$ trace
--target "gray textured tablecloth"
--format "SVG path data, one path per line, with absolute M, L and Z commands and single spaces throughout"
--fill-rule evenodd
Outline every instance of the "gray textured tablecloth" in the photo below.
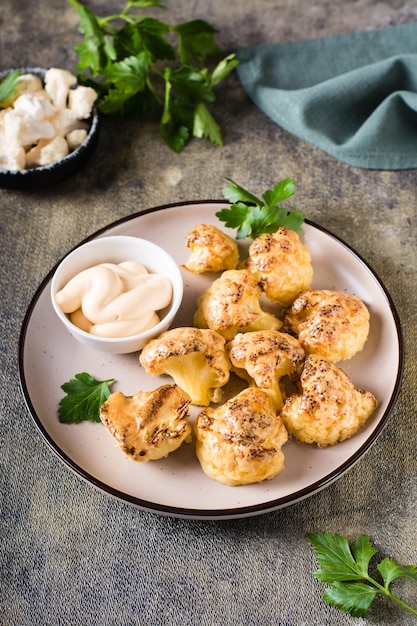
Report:
M 417 401 L 416 170 L 398 172 L 358 170 L 297 139 L 273 123 L 247 99 L 235 74 L 223 86 L 215 109 L 224 133 L 224 148 L 195 140 L 178 156 L 161 143 L 157 124 L 104 122 L 98 151 L 84 170 L 63 184 L 38 193 L 0 190 L 1 328 L 0 409 L 1 510 L 0 515 L 0 623 L 5 626 L 171 625 L 193 626 L 242 625 L 411 625 L 416 620 L 395 605 L 378 598 L 366 619 L 355 619 L 325 604 L 321 598 L 324 586 L 312 577 L 317 565 L 306 538 L 306 532 L 325 530 L 353 538 L 362 533 L 368 534 L 382 552 L 404 563 L 416 562 L 416 407 Z M 174 519 L 144 512 L 113 499 L 80 480 L 54 456 L 41 439 L 29 415 L 20 392 L 17 359 L 20 324 L 38 284 L 59 258 L 86 236 L 118 218 L 152 206 L 178 201 L 221 198 L 225 175 L 259 193 L 287 175 L 297 180 L 297 205 L 305 208 L 306 215 L 350 243 L 374 268 L 393 297 L 401 319 L 406 347 L 404 380 L 399 399 L 386 428 L 370 451 L 340 480 L 314 496 L 291 507 L 257 517 L 223 522 Z M 223 2 L 178 0 L 163 17 L 178 21 L 198 17 L 211 21 L 219 30 L 218 42 L 225 52 L 239 45 L 297 40 L 362 29 L 381 28 L 417 20 L 415 0 L 372 2 L 368 0 L 319 0 L 313 3 L 287 0 L 227 0 Z M 78 18 L 74 10 L 62 0 L 4 0 L 1 4 L 0 69 L 16 66 L 73 67 Z M 417 607 L 417 587 L 410 581 L 401 581 L 394 588 L 409 603 Z M 88 4 L 98 11 L 111 3 L 95 0 Z

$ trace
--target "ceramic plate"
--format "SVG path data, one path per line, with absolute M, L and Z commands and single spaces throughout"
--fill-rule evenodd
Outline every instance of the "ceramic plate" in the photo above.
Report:
M 379 407 L 363 428 L 351 439 L 335 446 L 322 449 L 289 441 L 284 448 L 286 469 L 273 480 L 247 486 L 229 487 L 212 480 L 204 475 L 195 456 L 193 444 L 186 444 L 163 460 L 143 464 L 129 460 L 115 444 L 103 425 L 86 422 L 74 425 L 63 425 L 58 421 L 57 408 L 63 393 L 60 386 L 78 373 L 86 371 L 98 379 L 116 378 L 112 391 L 119 389 L 127 395 L 155 388 L 167 380 L 146 375 L 138 363 L 138 354 L 114 356 L 91 350 L 73 339 L 53 312 L 49 292 L 53 269 L 39 287 L 23 322 L 19 350 L 20 379 L 25 400 L 39 432 L 55 454 L 80 477 L 106 493 L 142 509 L 160 514 L 193 519 L 230 519 L 255 515 L 285 507 L 312 495 L 331 484 L 358 461 L 375 441 L 386 423 L 399 391 L 403 365 L 402 337 L 397 313 L 387 290 L 366 262 L 345 243 L 318 225 L 308 222 L 303 227 L 302 238 L 312 254 L 315 288 L 339 290 L 357 294 L 369 308 L 371 316 L 370 335 L 363 351 L 341 365 L 358 387 L 371 391 L 379 400 Z M 215 214 L 226 202 L 208 201 L 157 207 L 116 222 L 89 238 L 113 235 L 133 235 L 148 239 L 163 247 L 181 264 L 186 262 L 189 253 L 185 245 L 185 234 L 198 223 L 210 223 L 221 226 Z M 206 275 L 196 276 L 183 270 L 186 297 L 173 325 L 180 326 L 191 325 L 197 297 L 210 283 L 213 277 Z M 193 418 L 198 410 L 193 406 Z

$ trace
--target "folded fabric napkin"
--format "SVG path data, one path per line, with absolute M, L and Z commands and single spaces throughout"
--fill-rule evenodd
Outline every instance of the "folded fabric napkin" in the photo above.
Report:
M 239 63 L 237 70 L 240 81 L 247 94 L 264 113 L 289 132 L 347 163 L 364 168 L 397 170 L 417 167 L 417 22 L 378 30 L 350 33 L 312 40 L 244 47 L 235 50 Z

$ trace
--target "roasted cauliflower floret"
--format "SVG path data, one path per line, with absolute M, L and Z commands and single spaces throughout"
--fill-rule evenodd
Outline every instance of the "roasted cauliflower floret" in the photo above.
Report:
M 182 327 L 169 330 L 149 342 L 142 351 L 139 358 L 140 363 L 148 374 L 158 375 L 165 374 L 170 375 L 178 386 L 186 392 L 194 405 L 208 406 L 212 402 L 220 402 L 222 395 L 222 387 L 228 382 L 230 374 L 230 363 L 225 348 L 225 340 L 217 333 L 208 329 L 200 329 L 192 327 Z
M 184 267 L 193 273 L 216 272 L 235 268 L 239 261 L 239 254 L 236 242 L 228 235 L 221 231 L 214 225 L 199 224 L 186 234 L 186 245 L 189 249 L 191 254 L 187 262 Z
M 273 478 L 282 471 L 284 464 L 284 455 L 281 449 L 288 439 L 288 434 L 280 418 L 276 413 L 266 393 L 254 387 L 244 390 L 221 406 L 215 409 L 210 407 L 202 410 L 197 417 L 195 428 L 197 457 L 205 474 L 216 481 L 233 486 L 253 483 Z
M 259 301 L 262 294 L 262 289 L 259 283 L 259 274 L 254 273 L 247 269 L 227 270 L 217 279 L 211 285 L 198 299 L 197 308 L 194 317 L 194 325 L 201 328 L 209 328 L 218 332 L 227 340 L 231 340 L 239 332 L 244 332 L 267 329 L 277 330 L 282 326 L 282 322 L 272 314 L 262 310 Z
M 191 438 L 191 427 L 189 423 L 189 407 L 190 401 L 187 395 L 176 385 L 164 385 L 152 391 L 146 392 L 140 391 L 132 396 L 126 396 L 120 391 L 114 392 L 100 408 L 100 419 L 125 454 L 133 460 L 143 462 L 160 459 L 177 449 L 185 441 Z
M 301 377 L 302 395 L 294 395 L 287 399 L 280 414 L 288 432 L 301 442 L 311 444 L 315 443 L 320 447 L 332 445 L 352 437 L 365 423 L 377 407 L 377 401 L 372 393 L 355 388 L 352 382 L 345 372 L 329 361 L 318 355 L 309 355 L 306 359 L 304 369 Z
M 286 329 L 297 336 L 300 343 L 307 353 L 318 354 L 335 363 L 352 357 L 362 349 L 368 337 L 370 325 L 370 317 L 368 309 L 358 296 L 330 290 L 307 290 L 299 295 L 285 315 L 284 324 Z
M 285 307 L 289 306 L 300 292 L 311 287 L 313 275 L 310 251 L 300 240 L 298 234 L 294 231 L 285 227 L 280 227 L 275 233 L 262 235 L 255 239 L 249 248 L 249 256 L 248 267 L 258 270 L 261 275 L 261 282 L 268 299 Z
M 283 403 L 283 395 L 280 385 L 281 378 L 287 376 L 292 379 L 298 378 L 302 371 L 304 360 L 304 352 L 297 339 L 288 334 L 277 331 L 264 330 L 239 334 L 230 342 L 226 346 L 232 366 L 232 370 L 239 376 L 267 393 L 276 411 L 281 410 Z

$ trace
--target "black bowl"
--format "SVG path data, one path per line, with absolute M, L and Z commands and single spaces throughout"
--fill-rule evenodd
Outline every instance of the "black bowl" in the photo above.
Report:
M 86 139 L 80 146 L 70 153 L 64 158 L 57 162 L 46 166 L 16 171 L 0 169 L 0 187 L 4 188 L 22 190 L 33 190 L 45 188 L 67 179 L 83 167 L 91 157 L 97 146 L 99 138 L 99 116 L 96 108 L 94 106 L 91 118 L 87 121 L 89 125 L 89 130 Z M 33 74 L 43 80 L 47 70 L 42 68 L 19 68 L 22 74 Z M 0 81 L 4 79 L 12 70 L 0 71 Z

